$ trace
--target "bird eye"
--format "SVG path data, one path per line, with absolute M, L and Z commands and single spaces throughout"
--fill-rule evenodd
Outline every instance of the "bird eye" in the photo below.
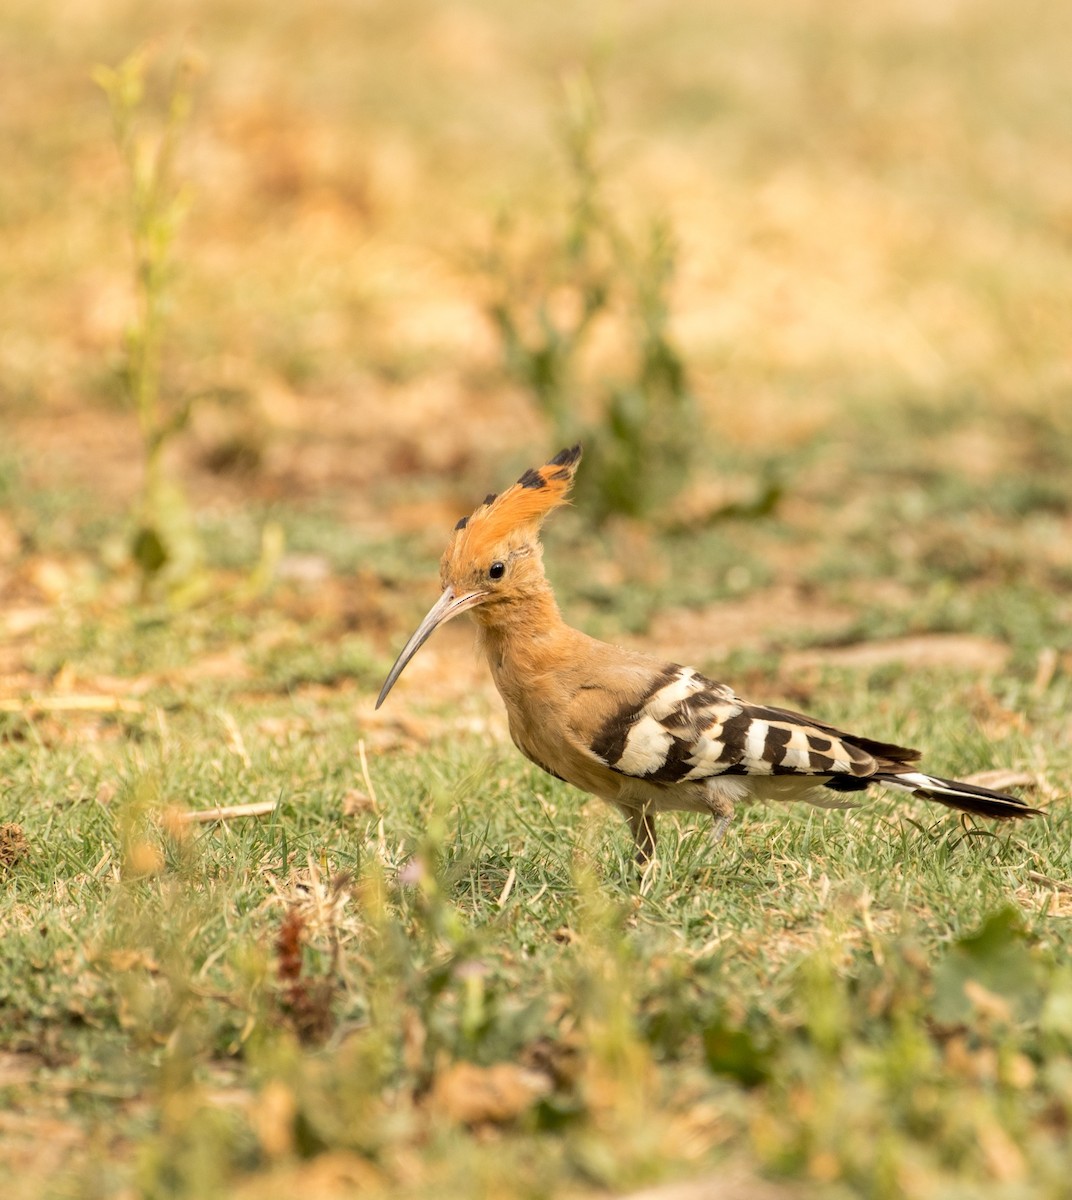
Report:
M 488 575 L 491 580 L 500 580 L 505 574 L 505 564 L 499 560 L 491 564 L 488 570 Z

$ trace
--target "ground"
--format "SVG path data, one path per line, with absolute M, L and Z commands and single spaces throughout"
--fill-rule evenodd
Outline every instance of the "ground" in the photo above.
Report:
M 1072 778 L 1072 172 L 1066 152 L 1070 32 L 1059 5 L 807 3 L 561 6 L 314 3 L 276 12 L 244 3 L 8 2 L 0 19 L 0 398 L 6 434 L 0 463 L 0 1179 L 20 1196 L 575 1196 L 667 1188 L 666 1196 L 1061 1197 L 1067 1188 L 1072 1102 L 1072 837 L 1067 817 Z M 846 812 L 749 808 L 716 847 L 703 821 L 663 818 L 660 860 L 637 882 L 621 819 L 521 761 L 464 621 L 437 633 L 378 712 L 373 700 L 394 655 L 438 593 L 436 560 L 457 517 L 580 435 L 591 479 L 615 433 L 606 404 L 638 378 L 637 247 L 655 220 L 677 246 L 664 291 L 667 342 L 687 372 L 690 472 L 644 513 L 606 513 L 598 486 L 547 527 L 547 566 L 568 618 L 590 632 L 699 666 L 755 700 L 780 702 L 869 735 L 920 747 L 935 774 L 990 776 L 1046 811 L 1045 818 L 998 828 L 890 794 Z M 130 558 L 132 532 L 146 520 L 147 443 L 127 394 L 127 331 L 138 321 L 125 176 L 94 67 L 154 47 L 144 114 L 150 146 L 175 60 L 194 57 L 194 102 L 173 160 L 182 206 L 165 294 L 160 384 L 165 474 L 181 495 L 189 556 L 147 581 Z M 566 330 L 580 302 L 576 276 L 552 274 L 570 212 L 569 124 L 594 96 L 598 200 L 621 236 L 601 263 L 613 297 L 569 362 L 567 419 L 547 415 L 492 319 L 508 274 Z M 200 822 L 217 805 L 260 812 Z

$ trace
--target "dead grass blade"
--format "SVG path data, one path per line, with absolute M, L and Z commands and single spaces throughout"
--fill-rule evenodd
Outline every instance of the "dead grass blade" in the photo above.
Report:
M 172 819 L 178 824 L 208 823 L 248 817 L 268 815 L 275 811 L 278 801 L 273 800 L 228 806 L 219 806 L 202 810 L 191 810 L 174 813 Z
M 968 783 L 998 791 L 1006 791 L 1011 788 L 1037 788 L 1038 782 L 1036 776 L 1028 772 L 1002 768 L 982 770 L 966 775 L 963 781 Z

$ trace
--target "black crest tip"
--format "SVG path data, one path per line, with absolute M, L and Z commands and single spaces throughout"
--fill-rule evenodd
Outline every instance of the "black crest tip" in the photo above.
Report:
M 550 460 L 548 465 L 561 466 L 572 466 L 580 459 L 582 452 L 582 448 L 579 443 L 570 448 L 566 448 L 562 450 Z

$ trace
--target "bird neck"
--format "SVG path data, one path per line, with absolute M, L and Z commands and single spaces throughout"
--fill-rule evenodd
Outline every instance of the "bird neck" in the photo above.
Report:
M 518 597 L 474 610 L 473 614 L 479 624 L 481 645 L 493 669 L 504 665 L 507 660 L 526 657 L 541 646 L 551 647 L 568 628 L 563 621 L 550 585 L 542 580 L 539 586 Z

